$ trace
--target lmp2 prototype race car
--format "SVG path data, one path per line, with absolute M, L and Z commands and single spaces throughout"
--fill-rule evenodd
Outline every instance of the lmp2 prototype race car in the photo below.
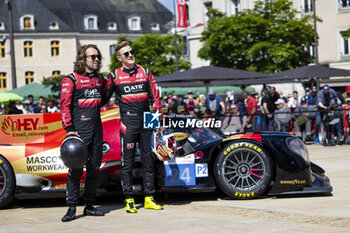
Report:
M 155 182 L 157 190 L 161 192 L 211 192 L 219 189 L 228 196 L 234 199 L 252 199 L 264 195 L 279 195 L 305 193 L 330 193 L 332 189 L 330 182 L 323 169 L 310 161 L 307 149 L 301 140 L 287 133 L 273 132 L 246 133 L 225 136 L 204 127 L 179 128 L 165 130 L 174 134 L 178 148 L 174 159 L 163 162 L 157 160 Z M 44 114 L 18 115 L 7 115 L 0 116 L 1 137 L 0 146 L 0 208 L 8 205 L 14 198 L 55 197 L 65 195 L 67 175 L 68 170 L 60 159 L 60 146 L 66 134 L 61 125 L 61 117 L 59 113 L 46 113 Z M 101 112 L 103 127 L 103 158 L 100 170 L 98 193 L 103 194 L 107 192 L 121 192 L 120 176 L 121 168 L 121 154 L 119 133 L 120 121 L 116 108 Z M 135 193 L 142 193 L 142 166 L 139 153 L 135 158 L 134 168 L 133 172 Z M 84 174 L 81 180 L 81 188 L 84 189 Z

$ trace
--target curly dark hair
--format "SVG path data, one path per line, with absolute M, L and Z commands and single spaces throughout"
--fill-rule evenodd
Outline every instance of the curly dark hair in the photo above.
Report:
M 99 72 L 100 68 L 101 70 L 102 65 L 101 60 L 102 62 L 102 56 L 100 50 L 96 47 L 98 46 L 91 44 L 87 44 L 89 45 L 83 45 L 79 50 L 76 57 L 76 61 L 74 63 L 74 72 L 76 72 L 79 74 L 85 74 L 86 58 L 87 58 L 86 54 L 86 50 L 89 48 L 93 48 L 97 50 L 99 55 L 101 56 L 99 67 L 97 71 L 95 72 Z

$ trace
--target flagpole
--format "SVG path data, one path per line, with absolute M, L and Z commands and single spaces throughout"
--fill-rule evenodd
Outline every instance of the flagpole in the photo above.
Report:
M 177 31 L 176 16 L 176 5 L 175 1 L 177 0 L 174 0 L 173 4 L 174 6 L 174 30 L 175 30 L 174 34 L 175 38 L 174 39 L 175 55 L 175 61 L 176 65 L 175 68 L 175 72 L 178 72 L 178 58 L 177 43 Z

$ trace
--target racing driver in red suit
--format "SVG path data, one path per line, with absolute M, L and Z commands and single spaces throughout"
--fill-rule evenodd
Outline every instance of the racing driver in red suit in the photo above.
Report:
M 159 92 L 157 88 L 155 80 L 149 70 L 135 64 L 134 51 L 125 40 L 115 47 L 117 58 L 123 65 L 114 71 L 109 73 L 107 88 L 107 101 L 114 91 L 116 98 L 119 103 L 121 119 L 121 128 L 120 133 L 121 137 L 122 157 L 122 169 L 121 174 L 123 193 L 125 195 L 126 213 L 137 213 L 133 196 L 132 171 L 134 159 L 136 143 L 140 146 L 143 171 L 143 181 L 144 191 L 146 195 L 144 205 L 145 209 L 151 209 L 162 210 L 163 206 L 159 204 L 154 200 L 153 196 L 155 192 L 154 181 L 154 159 L 151 153 L 151 141 L 152 129 L 143 129 L 143 113 L 150 110 L 150 104 L 153 104 L 153 111 L 161 111 L 161 103 L 159 97 Z
M 86 173 L 85 190 L 83 198 L 85 206 L 83 215 L 104 216 L 103 212 L 93 207 L 93 203 L 95 199 L 99 168 L 102 160 L 102 125 L 100 115 L 100 109 L 102 105 L 101 100 L 105 95 L 107 86 L 106 84 L 107 80 L 102 75 L 98 73 L 101 67 L 101 53 L 95 45 L 83 45 L 78 52 L 74 66 L 74 73 L 68 75 L 63 78 L 61 84 L 61 95 L 60 106 L 63 128 L 67 131 L 67 135 L 77 135 L 83 140 L 89 152 L 90 157 L 86 165 Z M 83 168 L 79 169 L 69 169 L 67 180 L 67 203 L 69 207 L 67 213 L 61 220 L 65 222 L 75 219 L 76 207 L 78 204 L 78 200 L 80 188 L 80 180 L 83 173 Z

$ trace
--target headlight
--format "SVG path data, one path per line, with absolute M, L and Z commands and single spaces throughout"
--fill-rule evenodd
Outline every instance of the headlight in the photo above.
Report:
M 298 154 L 303 157 L 306 161 L 309 161 L 309 157 L 307 149 L 305 145 L 300 139 L 292 137 L 288 137 L 286 140 L 286 142 L 290 150 L 297 154 Z

